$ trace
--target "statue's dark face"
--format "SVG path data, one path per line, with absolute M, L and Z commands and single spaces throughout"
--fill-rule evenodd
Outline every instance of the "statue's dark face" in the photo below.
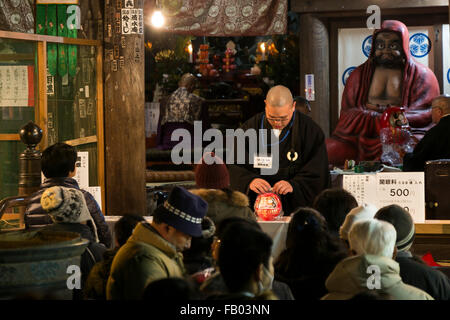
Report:
M 375 64 L 379 66 L 383 66 L 389 68 L 398 68 L 404 66 L 404 54 L 402 46 L 401 37 L 397 33 L 393 32 L 380 32 L 376 37 L 374 44 L 375 46 Z

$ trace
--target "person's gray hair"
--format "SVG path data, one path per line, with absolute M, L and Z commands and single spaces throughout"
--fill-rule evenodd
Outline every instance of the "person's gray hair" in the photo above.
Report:
M 450 95 L 448 94 L 444 94 L 439 96 L 438 96 L 434 98 L 432 102 L 441 101 L 445 102 L 443 107 L 439 107 L 443 112 L 444 115 L 450 114 Z
M 350 248 L 358 254 L 367 254 L 381 256 L 392 259 L 396 241 L 396 231 L 393 225 L 387 222 L 375 219 L 367 219 L 369 220 L 364 220 L 354 223 L 349 232 L 349 238 Z

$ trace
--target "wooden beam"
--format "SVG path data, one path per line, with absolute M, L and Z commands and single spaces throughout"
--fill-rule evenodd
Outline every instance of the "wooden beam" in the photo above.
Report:
M 42 139 L 39 146 L 41 153 L 48 145 L 47 111 L 48 112 L 47 102 L 47 42 L 37 42 L 38 72 L 38 105 L 35 109 L 35 122 L 42 130 Z
M 429 30 L 429 36 L 432 46 L 433 51 L 433 55 L 430 54 L 429 61 L 429 67 L 435 74 L 439 84 L 439 90 L 442 94 L 443 90 L 443 87 L 445 79 L 442 75 L 444 74 L 443 67 L 443 43 L 442 39 L 443 37 L 442 33 L 443 29 L 441 24 L 434 24 Z
M 316 123 L 321 127 L 326 137 L 330 136 L 330 107 L 329 64 L 329 44 L 327 27 L 316 17 L 310 14 L 302 14 L 300 17 L 300 30 L 303 30 L 300 34 L 300 92 L 304 93 L 305 87 L 305 74 L 314 74 L 315 101 L 310 101 L 312 111 L 311 116 Z
M 0 61 L 4 61 L 21 60 L 33 60 L 35 59 L 35 55 L 31 53 L 32 54 L 24 54 L 16 53 L 14 54 L 0 54 Z
M 411 8 L 438 7 L 448 7 L 448 0 L 398 0 L 394 1 L 388 0 L 361 0 L 357 1 L 353 0 L 313 0 L 315 1 L 307 0 L 291 0 L 291 10 L 300 13 L 319 13 L 328 12 L 351 11 L 364 11 L 371 5 L 378 5 L 381 10 L 386 9 Z
M 45 35 L 36 34 L 24 33 L 5 31 L 0 31 L 0 38 L 5 38 L 17 40 L 34 41 L 41 41 L 55 43 L 69 44 L 82 45 L 101 46 L 102 42 L 98 40 L 94 40 L 73 38 L 62 37 Z
M 77 146 L 91 143 L 95 143 L 98 141 L 97 136 L 87 136 L 89 137 L 84 137 L 70 140 L 64 141 L 65 143 L 70 145 L 73 146 Z
M 0 141 L 20 141 L 20 135 L 18 134 L 0 134 Z
M 108 37 L 108 27 L 105 28 L 105 51 L 113 51 L 113 56 L 106 55 L 104 63 L 105 109 L 104 113 L 105 125 L 105 146 L 106 202 L 108 215 L 123 215 L 129 213 L 143 215 L 147 213 L 146 204 L 145 173 L 146 169 L 145 142 L 145 79 L 144 34 L 121 35 L 120 28 L 116 28 L 116 23 L 120 26 L 120 10 L 116 6 L 118 2 L 114 1 L 105 2 L 105 26 L 112 24 L 112 37 Z M 135 9 L 143 9 L 144 0 L 134 0 Z
M 105 171 L 105 156 L 104 121 L 104 109 L 103 66 L 103 46 L 97 48 L 96 64 L 97 88 L 97 115 L 97 156 L 98 178 L 98 184 L 101 188 L 102 212 L 105 213 L 107 209 L 106 204 L 106 194 Z

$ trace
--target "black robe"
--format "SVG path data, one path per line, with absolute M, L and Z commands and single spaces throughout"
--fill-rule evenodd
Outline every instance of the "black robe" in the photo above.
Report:
M 232 189 L 240 191 L 248 195 L 252 208 L 257 196 L 257 194 L 249 189 L 249 185 L 252 180 L 256 178 L 260 178 L 265 180 L 273 187 L 275 183 L 281 180 L 289 181 L 293 188 L 293 192 L 279 197 L 281 197 L 283 210 L 285 215 L 290 215 L 297 207 L 304 206 L 311 206 L 315 197 L 323 190 L 330 186 L 330 177 L 328 167 L 328 158 L 323 131 L 311 118 L 296 110 L 291 122 L 282 131 L 279 137 L 280 141 L 279 148 L 279 169 L 277 173 L 273 175 L 261 175 L 261 169 L 253 168 L 253 165 L 249 163 L 248 139 L 246 139 L 246 164 L 236 164 L 236 142 L 235 145 L 235 165 L 229 165 L 230 180 Z M 245 131 L 251 128 L 256 129 L 258 133 L 258 141 L 261 141 L 259 134 L 259 129 L 261 129 L 261 120 L 265 113 L 260 113 L 250 119 L 243 124 L 241 128 Z M 298 154 L 298 158 L 295 162 L 288 161 L 287 154 L 293 148 Z M 272 129 L 271 125 L 264 119 L 263 124 L 263 129 Z M 270 138 L 267 142 L 271 143 Z
M 450 159 L 450 114 L 441 118 L 439 122 L 434 127 L 429 130 L 416 146 L 413 152 L 405 154 L 403 161 L 403 171 L 424 171 L 425 167 L 425 162 L 431 160 L 446 159 Z

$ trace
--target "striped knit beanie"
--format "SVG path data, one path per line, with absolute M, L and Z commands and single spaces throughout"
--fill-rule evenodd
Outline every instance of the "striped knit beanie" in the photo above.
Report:
M 381 220 L 388 222 L 392 224 L 396 230 L 397 234 L 396 245 L 398 251 L 408 251 L 413 243 L 415 232 L 415 228 L 413 220 L 411 216 L 408 211 L 397 205 L 390 205 L 382 208 L 375 214 L 375 218 Z

